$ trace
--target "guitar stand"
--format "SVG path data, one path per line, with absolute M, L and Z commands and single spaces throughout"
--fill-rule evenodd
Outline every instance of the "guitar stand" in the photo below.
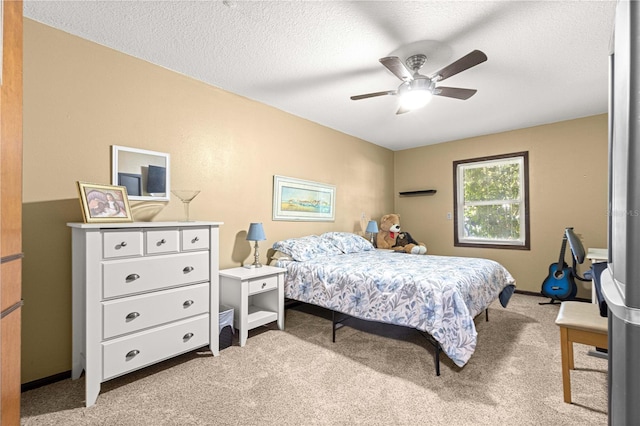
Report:
M 539 302 L 539 305 L 558 305 L 562 302 L 557 299 L 553 299 L 553 298 L 548 302 Z M 556 301 L 559 301 L 560 303 L 556 303 Z
M 571 268 L 567 272 L 569 276 L 571 283 L 575 289 L 575 284 L 573 281 L 574 277 L 581 281 L 591 282 L 591 278 L 586 278 L 580 275 L 577 268 L 578 264 L 574 250 L 573 244 L 571 244 L 571 252 L 574 256 L 571 256 L 572 262 Z M 539 302 L 538 305 L 558 305 L 565 300 L 575 300 L 575 292 L 565 299 L 554 299 L 553 297 L 547 302 Z M 560 250 L 560 259 L 558 262 L 559 266 L 561 261 L 565 264 L 562 269 L 567 269 L 567 265 L 564 261 L 564 252 L 567 241 L 569 233 L 565 230 L 565 235 L 562 240 L 562 247 Z M 571 235 L 573 235 L 573 228 L 567 228 L 567 230 L 571 230 Z M 581 249 L 582 256 L 584 256 L 584 249 Z M 582 247 L 582 244 L 579 245 Z M 579 262 L 582 263 L 582 260 Z
M 550 298 L 550 302 L 540 302 L 539 305 L 557 305 L 556 301 L 561 302 L 567 300 L 575 300 L 577 289 L 574 278 L 584 282 L 591 282 L 591 277 L 580 276 L 577 270 L 577 263 L 583 264 L 585 255 L 583 245 L 573 231 L 573 227 L 567 227 L 563 236 L 559 259 L 557 264 L 552 264 L 549 268 L 549 275 L 543 283 L 542 294 Z M 554 287 L 551 283 L 551 291 L 547 290 L 546 286 L 549 282 L 553 283 L 553 279 L 560 281 L 565 281 L 572 286 L 569 292 L 565 295 L 564 293 L 556 294 L 554 290 L 563 290 L 560 285 Z M 572 265 L 570 269 L 564 260 L 567 241 L 569 242 L 572 255 Z

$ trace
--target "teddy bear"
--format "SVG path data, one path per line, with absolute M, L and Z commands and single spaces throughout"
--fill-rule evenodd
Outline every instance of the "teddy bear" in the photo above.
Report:
M 395 246 L 398 234 L 400 230 L 399 215 L 393 214 L 386 214 L 380 220 L 379 231 L 376 238 L 377 248 L 384 249 L 391 249 Z
M 427 249 L 424 243 L 416 241 L 408 232 L 403 231 L 398 234 L 396 242 L 396 248 L 404 248 L 405 253 L 418 254 L 426 254 Z
M 377 237 L 377 247 L 383 249 L 390 249 L 397 251 L 414 254 L 425 254 L 427 251 L 425 244 L 414 240 L 408 232 L 401 232 L 400 221 L 400 216 L 397 214 L 387 214 L 381 217 L 379 231 Z

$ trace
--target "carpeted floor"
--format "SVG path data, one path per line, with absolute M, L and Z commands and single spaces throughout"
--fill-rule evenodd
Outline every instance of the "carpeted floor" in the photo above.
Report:
M 479 335 L 477 350 L 464 368 L 458 368 L 443 354 L 440 377 L 435 376 L 432 347 L 419 332 L 406 328 L 352 320 L 337 332 L 337 342 L 332 344 L 330 315 L 321 310 L 304 305 L 286 310 L 286 331 L 279 331 L 273 325 L 250 331 L 246 347 L 237 347 L 237 341 L 215 358 L 206 350 L 193 352 L 104 383 L 95 406 L 84 408 L 84 380 L 65 380 L 22 394 L 22 425 L 408 425 L 423 424 L 446 425 L 605 425 L 607 421 L 607 361 L 588 355 L 589 347 L 575 344 L 576 370 L 571 373 L 573 404 L 563 403 L 558 327 L 554 324 L 559 305 L 538 306 L 542 298 L 515 293 L 507 309 L 494 302 L 489 311 L 489 323 L 482 314 L 475 319 Z

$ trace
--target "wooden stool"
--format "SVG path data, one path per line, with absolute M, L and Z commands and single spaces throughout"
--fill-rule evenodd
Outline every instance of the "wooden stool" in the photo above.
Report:
M 571 403 L 570 370 L 574 370 L 573 343 L 579 343 L 604 349 L 608 349 L 608 327 L 607 318 L 600 316 L 599 310 L 597 305 L 591 303 L 577 302 L 562 302 L 555 322 L 560 328 L 561 358 L 562 356 L 562 372 L 564 399 L 565 403 Z

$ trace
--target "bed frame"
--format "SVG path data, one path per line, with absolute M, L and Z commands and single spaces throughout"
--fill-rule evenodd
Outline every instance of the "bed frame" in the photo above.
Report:
M 341 312 L 333 310 L 331 310 L 332 316 L 332 342 L 335 343 L 336 339 L 336 330 L 344 326 L 344 322 L 353 318 L 357 318 Z M 442 350 L 440 343 L 435 340 L 431 335 L 423 331 L 416 329 L 428 342 L 434 346 L 435 351 L 434 360 L 436 376 L 440 376 L 440 354 Z M 485 311 L 485 321 L 489 322 L 488 307 Z M 306 303 L 296 301 L 298 303 Z M 365 321 L 365 320 L 359 319 Z

